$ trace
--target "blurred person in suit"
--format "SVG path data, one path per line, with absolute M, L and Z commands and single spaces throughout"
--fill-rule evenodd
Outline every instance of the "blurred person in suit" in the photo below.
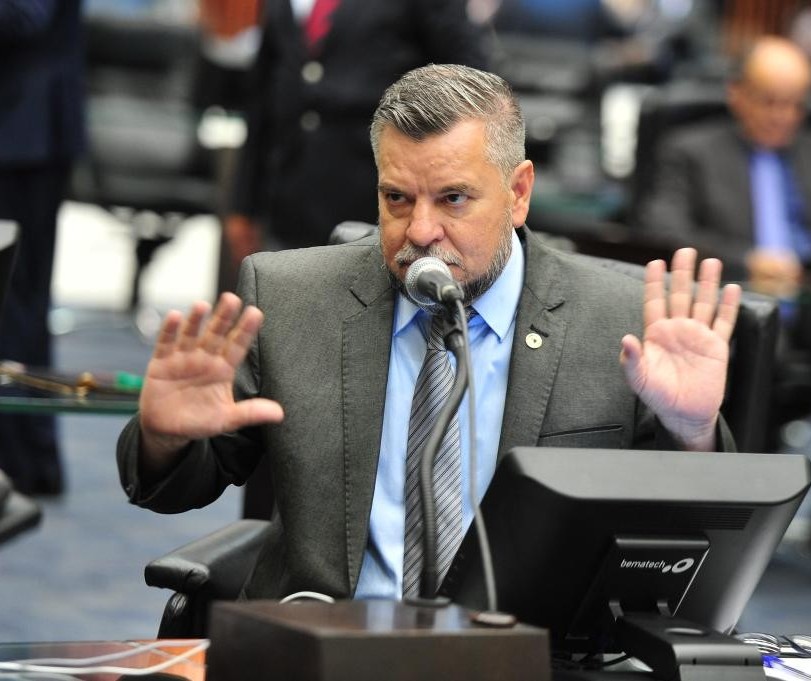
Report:
M 482 27 L 468 19 L 465 0 L 265 0 L 263 37 L 251 79 L 254 98 L 248 110 L 248 137 L 238 160 L 230 209 L 224 225 L 233 268 L 247 255 L 265 248 L 299 247 L 325 244 L 334 225 L 345 220 L 377 221 L 376 169 L 368 143 L 368 127 L 377 103 L 385 88 L 409 69 L 431 62 L 464 64 L 480 68 L 487 62 Z
M 665 235 L 679 245 L 692 245 L 707 253 L 722 258 L 729 274 L 746 280 L 756 289 L 782 297 L 793 297 L 811 258 L 811 135 L 802 129 L 811 82 L 811 68 L 805 54 L 793 42 L 777 36 L 765 36 L 757 40 L 736 66 L 726 92 L 730 118 L 678 130 L 663 141 L 658 160 L 653 192 L 642 203 L 639 220 L 645 229 Z
M 220 107 L 229 111 L 244 111 L 250 92 L 248 86 L 248 74 L 258 51 L 261 35 L 260 23 L 262 0 L 199 0 L 198 17 L 201 33 L 201 45 L 196 67 L 193 98 L 195 106 L 202 110 L 209 107 Z
M 3 0 L 0 4 L 0 184 L 0 219 L 11 219 L 20 226 L 17 255 L 0 322 L 0 358 L 46 368 L 51 364 L 51 341 L 47 323 L 58 210 L 63 199 L 73 159 L 81 152 L 84 144 L 81 27 L 81 0 Z M 55 418 L 49 415 L 0 414 L 0 464 L 20 492 L 54 494 L 64 490 Z

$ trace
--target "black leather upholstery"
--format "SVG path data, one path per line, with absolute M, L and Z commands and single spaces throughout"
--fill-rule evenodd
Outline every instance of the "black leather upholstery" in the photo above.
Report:
M 642 100 L 638 120 L 634 171 L 630 198 L 629 221 L 634 224 L 641 202 L 652 190 L 656 173 L 657 156 L 662 140 L 674 131 L 684 126 L 726 117 L 728 113 L 723 83 L 679 81 L 665 87 L 653 90 Z
M 210 601 L 218 599 L 233 600 L 238 596 L 253 567 L 260 549 L 271 527 L 267 521 L 243 519 L 179 548 L 160 558 L 154 560 L 146 566 L 144 575 L 147 585 L 171 589 L 176 592 L 169 600 L 165 609 L 158 635 L 162 637 L 190 637 L 205 636 L 207 611 Z

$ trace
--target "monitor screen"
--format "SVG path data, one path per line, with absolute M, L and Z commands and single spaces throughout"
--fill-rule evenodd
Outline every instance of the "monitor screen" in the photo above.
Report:
M 651 613 L 678 617 L 722 633 L 730 633 L 811 483 L 811 467 L 806 457 L 795 455 L 549 448 L 515 448 L 501 462 L 481 505 L 492 553 L 499 610 L 515 615 L 521 621 L 550 629 L 553 650 L 573 652 L 623 652 L 615 637 L 615 621 L 620 614 Z M 440 591 L 461 605 L 481 609 L 487 607 L 477 537 L 471 527 Z

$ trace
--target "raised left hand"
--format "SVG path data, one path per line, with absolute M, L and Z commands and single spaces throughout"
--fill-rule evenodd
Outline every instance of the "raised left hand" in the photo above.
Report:
M 672 259 L 669 292 L 666 285 L 666 263 L 660 259 L 647 264 L 645 276 L 644 317 L 644 335 L 641 341 L 633 335 L 626 335 L 621 342 L 621 362 L 631 388 L 657 416 L 662 424 L 685 448 L 699 451 L 709 451 L 715 448 L 715 429 L 724 393 L 729 355 L 729 341 L 736 322 L 742 289 L 736 284 L 725 285 L 719 297 L 722 263 L 716 259 L 705 259 L 700 263 L 697 285 L 694 276 L 697 254 L 692 247 L 677 250 Z

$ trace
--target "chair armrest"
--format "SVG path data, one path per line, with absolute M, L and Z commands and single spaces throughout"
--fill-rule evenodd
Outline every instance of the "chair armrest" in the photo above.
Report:
M 236 598 L 254 566 L 258 554 L 270 531 L 270 522 L 262 520 L 239 520 L 206 536 L 194 541 L 150 562 L 145 568 L 144 574 L 147 585 L 169 589 L 186 594 L 200 594 L 212 599 L 232 599 Z

